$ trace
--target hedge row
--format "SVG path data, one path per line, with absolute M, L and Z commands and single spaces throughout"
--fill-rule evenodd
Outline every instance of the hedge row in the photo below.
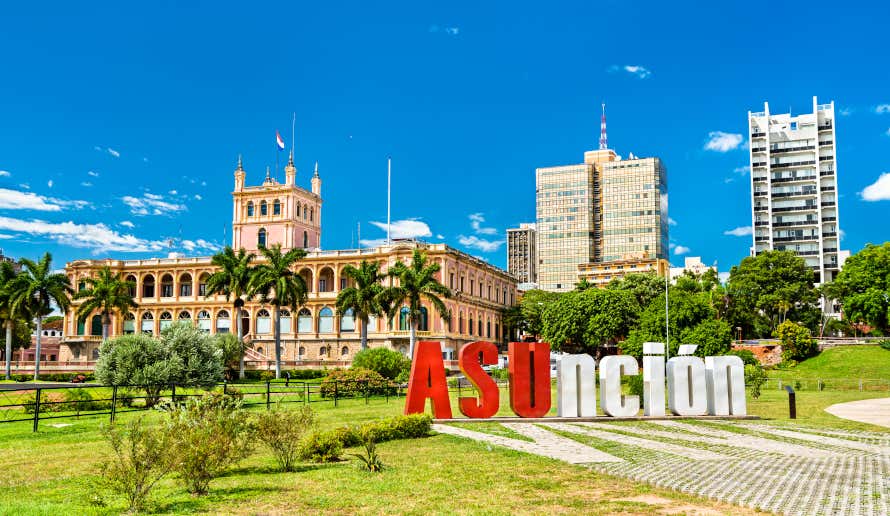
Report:
M 338 460 L 344 447 L 354 447 L 369 441 L 376 443 L 393 440 L 425 437 L 430 435 L 432 420 L 428 413 L 404 416 L 397 416 L 390 419 L 366 423 L 361 425 L 341 427 L 330 431 L 322 432 L 314 432 L 305 438 L 301 447 L 301 458 L 319 462 L 329 462 Z

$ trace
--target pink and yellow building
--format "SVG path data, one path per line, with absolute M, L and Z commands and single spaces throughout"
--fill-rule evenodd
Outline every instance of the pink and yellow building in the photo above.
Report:
M 282 310 L 282 359 L 294 366 L 343 365 L 360 349 L 360 322 L 349 313 L 338 314 L 335 305 L 338 292 L 351 284 L 342 270 L 364 260 L 380 262 L 383 272 L 400 260 L 408 263 L 415 248 L 422 250 L 430 261 L 440 264 L 439 281 L 453 290 L 454 297 L 445 301 L 452 318 L 447 322 L 430 306 L 424 308 L 426 315 L 417 333 L 419 339 L 440 341 L 445 359 L 455 359 L 462 344 L 482 339 L 503 343 L 506 339 L 502 318 L 503 310 L 517 302 L 517 280 L 506 272 L 447 245 L 407 241 L 372 248 L 327 251 L 321 249 L 321 183 L 317 165 L 308 190 L 296 185 L 297 173 L 292 157 L 285 169 L 284 185 L 267 174 L 261 186 L 246 186 L 246 174 L 239 158 L 233 195 L 233 248 L 243 248 L 258 254 L 259 247 L 281 244 L 283 249 L 302 248 L 309 254 L 295 268 L 309 287 L 308 303 L 294 310 Z M 177 257 L 134 260 L 78 260 L 66 264 L 66 272 L 73 286 L 84 289 L 85 280 L 106 265 L 136 285 L 133 294 L 138 308 L 127 314 L 116 314 L 112 317 L 111 336 L 140 332 L 155 335 L 176 321 L 189 321 L 208 333 L 229 333 L 236 328 L 235 317 L 242 318 L 244 336 L 250 347 L 247 356 L 249 365 L 264 368 L 274 355 L 272 307 L 250 300 L 239 314 L 234 314 L 232 303 L 221 296 L 206 296 L 207 279 L 215 270 L 210 257 Z M 75 316 L 76 302 L 64 319 L 64 331 L 59 360 L 64 363 L 89 367 L 97 359 L 101 342 L 101 317 L 96 314 L 79 323 Z M 402 312 L 391 320 L 371 318 L 368 335 L 370 347 L 384 346 L 404 352 L 408 350 L 408 329 L 406 315 Z

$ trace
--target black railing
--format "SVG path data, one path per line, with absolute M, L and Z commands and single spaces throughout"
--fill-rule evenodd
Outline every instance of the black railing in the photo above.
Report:
M 773 163 L 769 166 L 774 169 L 781 168 L 785 168 L 801 166 L 812 165 L 816 164 L 816 162 L 811 160 L 806 160 L 808 161 L 793 162 Z
M 779 222 L 774 222 L 773 225 L 775 227 L 782 227 L 799 226 L 819 224 L 816 220 L 805 220 L 803 221 Z
M 780 212 L 803 211 L 810 211 L 816 209 L 816 205 L 804 205 L 806 206 L 801 206 L 783 207 L 773 208 L 773 212 Z
M 803 241 L 813 241 L 818 240 L 818 236 L 814 235 L 804 235 L 800 236 L 778 237 L 774 237 L 773 240 L 775 242 Z
M 815 146 L 801 146 L 803 147 L 779 148 L 775 148 L 771 149 L 771 153 L 775 154 L 784 153 L 796 152 L 800 151 L 815 150 Z
M 775 183 L 792 182 L 797 181 L 801 181 L 814 180 L 818 177 L 814 175 L 807 176 L 790 177 L 784 178 L 773 178 L 771 182 Z

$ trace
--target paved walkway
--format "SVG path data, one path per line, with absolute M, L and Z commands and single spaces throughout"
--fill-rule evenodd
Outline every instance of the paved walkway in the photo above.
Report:
M 824 410 L 829 413 L 838 417 L 855 421 L 877 425 L 879 426 L 890 427 L 890 398 L 882 398 L 878 399 L 870 399 L 843 403 L 832 405 Z
M 703 422 L 646 421 L 627 423 L 502 423 L 508 428 L 535 441 L 519 440 L 450 425 L 435 425 L 436 431 L 572 463 L 583 464 L 596 471 L 769 512 L 793 515 L 890 515 L 890 433 L 824 430 L 797 425 L 773 425 L 767 422 L 719 421 Z

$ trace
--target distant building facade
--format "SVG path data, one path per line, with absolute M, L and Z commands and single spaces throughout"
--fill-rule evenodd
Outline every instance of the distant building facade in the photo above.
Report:
M 665 277 L 670 269 L 670 264 L 667 259 L 651 257 L 643 253 L 638 255 L 628 255 L 621 259 L 605 262 L 594 262 L 578 265 L 578 275 L 579 281 L 584 281 L 602 289 L 613 280 L 622 278 L 629 274 L 654 274 L 660 277 Z
M 534 223 L 522 223 L 519 228 L 511 228 L 507 230 L 507 254 L 508 272 L 514 276 L 522 284 L 535 284 L 537 280 L 537 244 L 536 227 Z
M 701 261 L 701 257 L 684 257 L 684 266 L 680 267 L 670 267 L 670 278 L 672 282 L 685 273 L 688 272 L 699 276 L 710 270 L 717 272 L 716 264 L 712 266 L 708 266 Z

